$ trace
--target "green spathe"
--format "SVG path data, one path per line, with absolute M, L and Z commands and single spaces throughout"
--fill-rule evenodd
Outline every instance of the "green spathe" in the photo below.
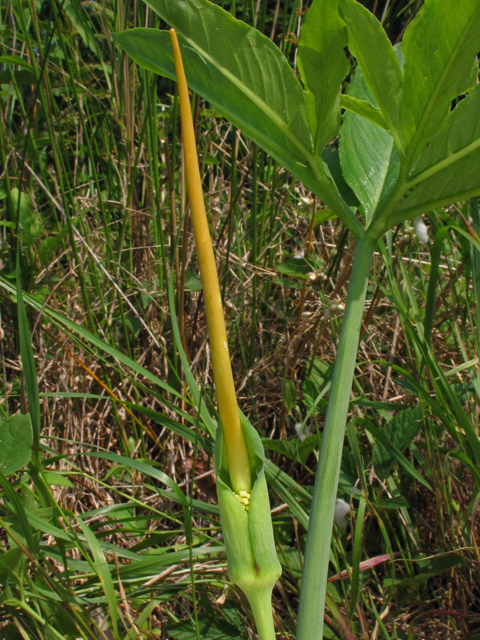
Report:
M 252 488 L 248 513 L 244 508 L 231 488 L 228 463 L 221 427 L 217 431 L 215 453 L 215 469 L 217 481 L 217 491 L 222 527 L 227 555 L 229 577 L 245 593 L 255 613 L 255 601 L 263 600 L 262 596 L 268 594 L 269 603 L 272 590 L 281 573 L 281 568 L 276 552 L 271 519 L 269 498 L 265 474 L 265 461 L 263 448 L 259 435 L 244 415 L 240 413 L 241 423 L 252 471 Z M 265 614 L 271 616 L 271 610 Z

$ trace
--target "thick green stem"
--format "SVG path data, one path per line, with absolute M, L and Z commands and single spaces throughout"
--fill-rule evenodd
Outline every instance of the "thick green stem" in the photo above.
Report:
M 275 640 L 275 633 L 272 610 L 272 589 L 266 588 L 258 588 L 247 594 L 255 621 L 257 633 L 259 640 Z
M 354 261 L 336 358 L 323 435 L 310 516 L 301 589 L 297 636 L 297 640 L 322 640 L 325 601 L 333 522 L 345 429 L 362 319 L 374 245 L 372 240 L 365 238 L 357 242 Z

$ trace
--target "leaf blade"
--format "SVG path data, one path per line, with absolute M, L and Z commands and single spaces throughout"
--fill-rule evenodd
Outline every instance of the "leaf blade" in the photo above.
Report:
M 30 461 L 33 442 L 30 415 L 18 413 L 10 417 L 0 423 L 0 472 L 6 477 L 12 473 L 21 469 Z
M 480 121 L 478 117 L 480 110 L 480 85 L 477 85 L 468 95 L 465 99 L 460 102 L 447 117 L 437 135 L 422 153 L 410 178 L 410 183 L 417 184 L 446 167 L 460 160 L 480 147 Z
M 338 13 L 338 0 L 315 0 L 308 12 L 300 33 L 298 52 L 298 64 L 300 73 L 306 89 L 306 98 L 307 110 L 310 126 L 314 134 L 315 148 L 319 153 L 336 134 L 340 126 L 340 103 L 341 84 L 349 71 L 350 66 L 344 51 L 347 42 L 345 26 Z
M 340 161 L 344 178 L 356 195 L 362 206 L 367 225 L 371 220 L 379 202 L 386 182 L 389 167 L 392 160 L 394 148 L 393 136 L 376 124 L 354 113 L 346 112 L 340 132 Z M 349 93 L 355 98 L 369 103 L 375 108 L 374 98 L 364 83 L 362 71 L 358 68 L 350 86 Z
M 402 91 L 403 77 L 398 59 L 390 42 L 381 24 L 370 11 L 354 0 L 340 0 L 340 10 L 347 28 L 349 48 L 362 71 L 364 79 L 374 97 L 399 149 L 403 147 L 400 122 L 399 97 Z
M 480 194 L 480 149 L 477 150 L 448 167 L 421 183 L 402 203 L 398 208 L 392 220 L 391 226 L 420 214 L 458 202 Z
M 447 116 L 451 101 L 471 88 L 475 84 L 474 65 L 480 45 L 480 4 L 475 0 L 431 0 L 426 2 L 405 32 L 402 50 L 405 58 L 404 75 L 404 87 L 401 99 L 400 110 L 403 130 L 407 141 L 408 153 L 412 160 L 416 157 L 428 140 L 432 138 L 439 126 Z
M 307 158 L 313 151 L 310 131 L 308 126 L 304 95 L 301 87 L 283 54 L 270 40 L 254 29 L 232 17 L 229 13 L 205 0 L 187 0 L 181 3 L 173 3 L 166 0 L 148 0 L 147 4 L 178 33 L 189 87 L 209 101 L 213 107 L 302 180 L 314 180 L 313 173 L 307 165 Z M 137 63 L 154 72 L 176 80 L 169 33 L 150 29 L 133 29 L 116 35 L 115 40 Z

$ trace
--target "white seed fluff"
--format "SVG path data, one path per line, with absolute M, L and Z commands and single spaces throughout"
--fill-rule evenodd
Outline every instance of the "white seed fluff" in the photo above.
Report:
M 416 216 L 414 220 L 415 230 L 416 230 L 416 234 L 420 243 L 424 244 L 428 242 L 428 229 L 423 221 L 422 216 Z
M 337 526 L 341 529 L 346 530 L 348 522 L 347 524 L 346 516 L 350 510 L 350 505 L 342 499 L 337 499 L 335 504 L 334 517 L 334 521 Z
M 310 431 L 309 427 L 305 424 L 299 422 L 295 424 L 295 430 L 297 434 L 298 438 L 300 442 L 304 441 L 309 434 L 310 436 Z

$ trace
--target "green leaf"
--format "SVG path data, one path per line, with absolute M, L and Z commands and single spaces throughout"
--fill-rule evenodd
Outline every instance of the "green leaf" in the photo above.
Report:
M 33 211 L 31 199 L 29 195 L 21 192 L 15 187 L 11 192 L 12 203 L 15 211 L 19 208 L 20 222 L 22 227 L 27 235 L 35 238 L 41 230 L 42 226 L 40 221 Z
M 318 397 L 320 392 L 331 379 L 333 370 L 333 366 L 329 363 L 325 362 L 318 358 L 315 358 L 309 376 L 305 377 L 302 388 L 304 402 L 309 410 L 313 412 L 315 410 L 319 413 L 324 414 L 326 409 L 327 402 L 326 398 L 319 402 Z
M 194 273 L 191 269 L 187 269 L 185 275 L 184 288 L 188 291 L 202 291 L 202 285 L 200 277 Z
M 450 570 L 454 567 L 466 562 L 465 558 L 459 554 L 450 554 L 439 555 L 431 559 L 427 559 L 417 560 L 420 573 L 412 577 L 403 579 L 387 578 L 384 581 L 384 586 L 408 587 L 412 587 L 427 581 L 430 578 Z
M 462 158 L 419 184 L 411 194 L 399 206 L 391 220 L 390 227 L 418 215 L 460 201 L 476 196 L 480 193 L 480 149 L 477 150 Z
M 298 65 L 302 80 L 306 89 L 306 100 L 309 123 L 314 135 L 315 148 L 319 153 L 324 147 L 337 133 L 340 126 L 340 102 L 341 84 L 351 68 L 344 50 L 347 43 L 345 25 L 338 14 L 338 0 L 314 0 L 308 12 L 300 33 L 298 52 Z
M 421 182 L 423 179 L 456 162 L 476 150 L 480 147 L 480 85 L 477 85 L 449 114 L 436 136 L 422 153 L 410 178 L 410 182 Z
M 368 86 L 392 134 L 399 149 L 403 147 L 400 125 L 399 98 L 401 94 L 403 77 L 399 62 L 392 46 L 381 24 L 371 12 L 355 0 L 340 0 L 340 11 L 347 27 L 349 49 L 362 71 L 365 82 Z
M 201 640 L 224 640 L 230 638 L 237 640 L 239 637 L 239 630 L 218 616 L 204 614 L 198 617 L 199 632 Z M 195 627 L 190 620 L 187 620 L 175 625 L 168 626 L 168 633 L 176 640 L 197 640 L 197 633 Z
M 339 150 L 327 148 L 322 153 L 322 158 L 335 185 L 345 202 L 349 207 L 356 208 L 359 206 L 359 202 L 355 194 L 345 180 L 342 171 Z
M 375 108 L 368 102 L 364 100 L 361 100 L 350 95 L 343 94 L 340 98 L 340 106 L 347 111 L 354 113 L 369 120 L 375 124 L 388 131 L 388 126 L 383 116 L 379 110 Z
M 34 73 L 21 68 L 20 70 L 7 71 L 0 71 L 0 84 L 10 84 L 13 75 L 16 85 L 32 85 L 36 83 L 37 79 Z
M 95 35 L 87 17 L 87 13 L 82 5 L 72 0 L 65 0 L 63 9 L 80 35 L 85 45 L 91 49 L 97 56 L 102 61 L 102 55 Z
M 304 258 L 292 258 L 276 266 L 277 267 L 277 271 L 286 275 L 306 280 L 309 274 L 317 270 L 321 266 L 311 260 L 308 260 Z
M 384 508 L 385 509 L 393 509 L 408 508 L 409 505 L 406 499 L 402 496 L 398 496 L 382 500 L 377 502 L 376 500 L 371 502 L 373 506 L 378 509 Z
M 418 407 L 405 409 L 397 414 L 388 424 L 383 427 L 382 432 L 384 436 L 399 452 L 403 452 L 410 444 L 420 431 L 421 427 L 421 411 L 419 405 Z M 390 449 L 387 449 L 381 442 L 376 441 L 373 448 L 373 462 L 378 476 L 383 480 L 388 477 L 395 462 L 395 457 Z
M 325 222 L 336 218 L 338 216 L 334 212 L 328 209 L 320 209 L 314 212 L 314 224 L 319 225 L 325 223 Z
M 184 0 L 178 3 L 167 0 L 147 0 L 147 4 L 178 32 L 187 79 L 191 88 L 211 103 L 214 109 L 228 119 L 274 158 L 335 211 L 356 238 L 364 234 L 361 224 L 349 209 L 325 174 L 325 169 L 318 156 L 314 152 L 311 133 L 308 123 L 304 92 L 283 53 L 265 36 L 206 0 Z M 116 35 L 115 39 L 136 62 L 148 70 L 176 79 L 169 33 L 145 29 L 135 29 Z
M 480 47 L 480 5 L 478 0 L 427 0 L 406 31 L 403 39 L 402 52 L 405 58 L 404 75 L 404 87 L 400 102 L 400 109 L 403 131 L 406 139 L 408 153 L 411 160 L 415 158 L 429 140 L 433 138 L 449 112 L 452 100 L 469 90 L 475 85 L 478 68 L 476 57 Z
M 10 417 L 0 423 L 0 473 L 7 476 L 23 468 L 31 460 L 32 442 L 32 430 L 30 416 L 18 413 Z
M 287 545 L 282 545 L 280 550 L 277 555 L 281 565 L 287 569 L 294 578 L 300 579 L 302 572 L 302 562 L 299 555 L 299 551 L 296 547 L 292 547 Z
M 43 471 L 44 478 L 48 485 L 61 486 L 69 487 L 73 489 L 74 485 L 69 478 L 61 473 L 53 471 Z
M 23 563 L 23 551 L 16 547 L 9 551 L 5 552 L 0 555 L 0 584 L 5 585 L 8 578 L 12 578 L 15 572 L 18 574 Z M 2 628 L 2 639 L 3 637 L 4 628 Z
M 16 65 L 20 66 L 29 71 L 33 72 L 33 67 L 24 59 L 18 56 L 10 55 L 12 56 L 0 56 L 0 64 L 9 64 Z
M 464 199 L 470 194 L 474 195 L 480 191 L 480 181 L 478 171 L 480 160 L 480 121 L 478 117 L 480 110 L 480 84 L 450 112 L 437 135 L 423 151 L 411 176 L 408 185 L 418 185 L 414 191 L 399 207 L 398 212 L 403 217 L 411 209 L 426 211 Z
M 394 159 L 394 144 L 392 136 L 378 125 L 356 114 L 346 112 L 340 132 L 340 162 L 345 180 L 353 190 L 361 203 L 367 226 L 371 220 L 376 209 L 385 186 L 389 168 Z M 375 107 L 377 102 L 364 82 L 361 70 L 357 69 L 349 89 L 349 95 L 366 101 Z
M 288 459 L 296 460 L 297 456 L 298 444 L 298 439 L 290 440 L 286 440 L 278 439 L 272 440 L 268 438 L 262 438 L 262 442 L 266 450 L 267 449 L 279 453 L 284 456 L 290 458 Z
M 15 536 L 26 543 L 27 547 L 34 553 L 38 553 L 38 538 L 34 535 L 27 518 L 26 512 L 22 503 L 23 499 L 22 494 L 18 495 L 14 490 L 10 482 L 6 479 L 4 475 L 0 473 L 0 483 L 4 491 L 3 502 L 10 512 L 14 514 L 14 521 L 11 528 L 4 521 L 3 526 L 10 539 L 10 544 L 11 548 L 16 547 Z
M 185 0 L 181 2 L 166 0 L 148 0 L 147 4 L 178 33 L 187 80 L 191 89 L 209 101 L 214 109 L 228 119 L 302 181 L 312 182 L 313 174 L 306 160 L 313 151 L 303 91 L 286 58 L 270 39 L 245 23 L 235 20 L 229 13 L 205 0 Z M 176 80 L 173 56 L 169 33 L 150 29 L 135 29 L 115 35 L 115 40 L 138 64 L 154 72 Z
M 434 491 L 430 485 L 411 463 L 391 441 L 385 434 L 383 430 L 366 421 L 364 425 L 366 430 L 370 432 L 378 443 L 380 443 L 384 448 L 407 472 L 411 477 L 431 491 Z
M 131 331 L 134 337 L 134 338 L 138 339 L 142 326 L 139 318 L 133 314 L 125 316 L 125 324 Z
M 297 459 L 304 464 L 305 464 L 308 457 L 315 449 L 319 449 L 319 439 L 316 434 L 308 436 L 302 441 L 298 440 L 297 453 Z
M 282 395 L 287 411 L 291 412 L 295 404 L 296 398 L 296 390 L 294 382 L 290 378 L 284 377 L 282 380 Z
M 65 225 L 60 232 L 52 236 L 45 238 L 40 244 L 37 251 L 39 259 L 43 264 L 47 264 L 51 259 L 54 253 L 66 237 L 68 233 L 68 227 L 69 226 Z
M 268 438 L 262 438 L 262 442 L 266 450 L 267 449 L 276 452 L 292 460 L 301 462 L 304 464 L 309 456 L 318 446 L 318 439 L 316 435 L 310 435 L 301 443 L 298 438 L 291 440 L 272 440 Z

